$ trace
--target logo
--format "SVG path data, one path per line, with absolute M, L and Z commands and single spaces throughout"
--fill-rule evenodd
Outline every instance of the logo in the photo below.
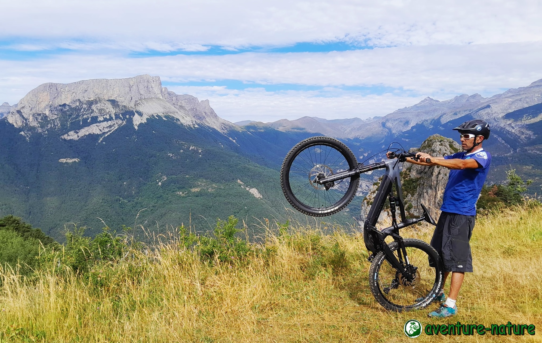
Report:
M 480 152 L 476 153 L 476 156 L 480 158 L 487 159 L 487 155 L 485 151 Z
M 422 325 L 419 321 L 415 320 L 410 320 L 405 323 L 404 328 L 404 332 L 408 338 L 415 338 L 419 336 L 422 332 Z
M 478 131 L 481 131 L 482 130 L 482 126 L 481 125 L 477 125 L 475 129 Z

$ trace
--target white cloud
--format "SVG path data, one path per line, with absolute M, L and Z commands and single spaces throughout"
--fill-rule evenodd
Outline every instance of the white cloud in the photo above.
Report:
M 42 83 L 51 82 L 67 83 L 86 79 L 131 77 L 142 74 L 159 75 L 163 81 L 174 82 L 206 81 L 213 83 L 207 91 L 219 114 L 234 117 L 238 113 L 248 113 L 234 108 L 251 108 L 250 113 L 264 113 L 275 118 L 281 114 L 267 109 L 258 112 L 257 108 L 283 106 L 284 114 L 317 115 L 327 118 L 335 117 L 334 105 L 345 116 L 363 115 L 358 106 L 370 106 L 369 115 L 384 114 L 408 104 L 409 99 L 430 96 L 442 101 L 460 93 L 472 94 L 477 92 L 487 96 L 509 88 L 525 86 L 542 77 L 542 43 L 518 43 L 485 45 L 404 47 L 325 53 L 292 53 L 286 54 L 258 53 L 248 53 L 220 56 L 177 56 L 130 58 L 119 54 L 97 55 L 72 54 L 25 61 L 0 61 L 0 101 L 16 102 L 32 89 Z M 236 95 L 222 85 L 228 84 L 227 79 L 246 82 L 247 86 L 261 84 L 284 86 L 288 84 L 315 87 L 318 91 L 311 93 L 270 92 L 253 94 L 251 89 Z M 370 97 L 371 88 L 385 87 L 387 95 Z M 370 91 L 341 91 L 344 86 L 366 86 Z M 201 94 L 204 90 L 199 88 L 194 90 Z M 296 96 L 300 97 L 299 101 L 293 101 Z M 380 105 L 384 113 L 377 110 Z
M 0 39 L 31 39 L 48 41 L 46 45 L 67 45 L 66 41 L 84 42 L 90 40 L 90 45 L 99 44 L 114 48 L 128 49 L 133 46 L 163 51 L 169 51 L 176 46 L 195 46 L 216 45 L 229 47 L 287 45 L 299 42 L 319 42 L 344 40 L 356 43 L 367 43 L 374 46 L 390 46 L 448 44 L 489 44 L 515 42 L 533 42 L 542 40 L 542 3 L 537 0 L 504 1 L 488 0 L 469 1 L 463 0 L 392 0 L 370 1 L 346 0 L 333 2 L 320 0 L 303 1 L 277 0 L 268 2 L 245 0 L 220 1 L 212 0 L 159 0 L 155 1 L 119 0 L 106 0 L 83 1 L 61 0 L 49 1 L 20 0 L 2 2 L 1 7 L 3 15 L 0 24 Z
M 312 116 L 329 119 L 340 119 L 357 117 L 362 118 L 385 115 L 399 108 L 413 105 L 421 101 L 422 97 L 397 96 L 392 94 L 374 95 L 363 96 L 352 92 L 335 91 L 331 94 L 326 94 L 326 91 L 288 91 L 272 92 L 259 88 L 240 90 L 230 90 L 224 87 L 169 87 L 178 94 L 190 94 L 202 99 L 209 99 L 212 106 L 220 117 L 233 122 L 249 120 L 268 122 L 283 119 L 295 119 L 305 116 Z
M 488 92 L 524 85 L 542 77 L 542 43 L 526 44 L 505 44 L 470 46 L 438 46 L 393 48 L 323 53 L 294 53 L 282 54 L 248 53 L 219 56 L 177 56 L 130 58 L 120 55 L 94 55 L 72 54 L 34 60 L 18 61 L 0 60 L 0 67 L 3 72 L 1 83 L 21 82 L 25 80 L 33 82 L 71 82 L 83 79 L 129 77 L 145 73 L 162 76 L 162 80 L 174 82 L 237 80 L 249 83 L 310 85 L 315 86 L 383 86 L 406 89 L 426 94 Z M 28 87 L 36 87 L 39 83 Z
M 32 52 L 38 51 L 60 49 L 79 51 L 92 51 L 115 50 L 126 50 L 134 52 L 144 52 L 151 50 L 166 52 L 188 51 L 189 52 L 201 52 L 209 50 L 209 47 L 197 44 L 170 43 L 152 42 L 154 41 L 146 42 L 82 42 L 62 41 L 52 42 L 42 43 L 17 43 L 4 46 L 5 51 L 6 50 Z

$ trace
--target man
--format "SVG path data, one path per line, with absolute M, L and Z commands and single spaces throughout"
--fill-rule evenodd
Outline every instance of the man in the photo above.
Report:
M 446 298 L 442 288 L 436 300 L 442 302 L 440 308 L 430 313 L 428 317 L 447 317 L 455 315 L 457 311 L 456 301 L 463 281 L 465 272 L 472 272 L 472 256 L 469 242 L 475 222 L 476 210 L 476 204 L 488 172 L 491 160 L 491 155 L 483 150 L 482 143 L 489 138 L 490 132 L 489 124 L 481 120 L 470 120 L 455 128 L 460 134 L 461 145 L 464 151 L 445 157 L 434 157 L 422 152 L 416 154 L 420 161 L 425 161 L 428 157 L 432 163 L 420 162 L 408 158 L 408 162 L 428 166 L 442 166 L 450 169 L 449 179 L 443 197 L 442 212 L 431 241 L 431 246 L 437 250 L 442 259 L 445 271 L 443 285 L 451 272 L 451 284 L 448 298 Z

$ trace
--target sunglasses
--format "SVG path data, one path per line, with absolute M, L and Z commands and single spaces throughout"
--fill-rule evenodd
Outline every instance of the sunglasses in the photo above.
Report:
M 475 135 L 473 134 L 460 134 L 460 138 L 469 139 L 471 139 L 475 137 Z

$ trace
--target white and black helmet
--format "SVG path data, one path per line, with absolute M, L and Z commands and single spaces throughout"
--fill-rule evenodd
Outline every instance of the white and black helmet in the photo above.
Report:
M 472 120 L 465 122 L 452 130 L 458 130 L 461 133 L 471 133 L 476 136 L 481 135 L 484 137 L 484 141 L 488 139 L 490 135 L 490 127 L 488 123 L 482 120 L 475 119 L 477 120 Z

